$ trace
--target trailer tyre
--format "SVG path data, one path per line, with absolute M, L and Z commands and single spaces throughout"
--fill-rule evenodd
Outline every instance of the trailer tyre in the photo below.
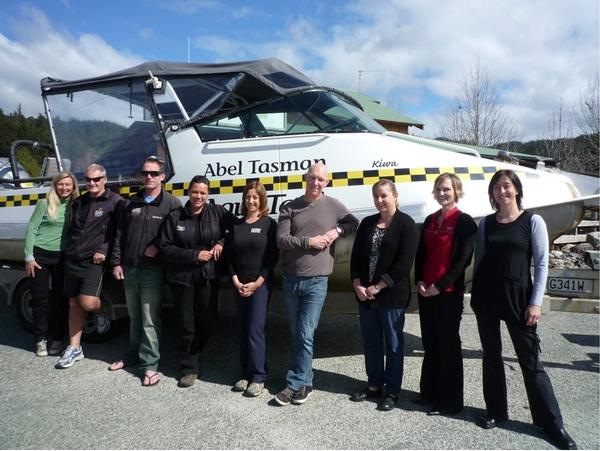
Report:
M 23 279 L 16 288 L 13 294 L 12 304 L 15 309 L 17 320 L 22 328 L 31 333 L 33 332 L 33 314 L 31 305 L 32 301 L 31 289 L 28 281 Z M 82 340 L 87 342 L 98 343 L 108 340 L 113 337 L 117 328 L 119 322 L 112 320 L 109 316 L 107 319 L 107 329 L 102 333 L 98 332 L 97 328 L 96 313 L 89 313 L 86 319 L 83 332 Z
M 33 332 L 33 314 L 31 305 L 32 299 L 30 286 L 27 280 L 22 280 L 16 288 L 13 294 L 12 304 L 15 308 L 17 320 L 21 327 L 30 333 Z

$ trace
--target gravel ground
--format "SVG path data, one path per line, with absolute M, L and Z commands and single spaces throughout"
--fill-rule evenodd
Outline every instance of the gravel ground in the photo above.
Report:
M 461 326 L 465 368 L 465 410 L 455 417 L 431 417 L 409 401 L 417 396 L 422 355 L 418 315 L 408 313 L 405 330 L 405 369 L 402 398 L 396 410 L 380 413 L 373 402 L 351 403 L 347 394 L 363 387 L 365 377 L 358 318 L 354 315 L 327 314 L 322 317 L 315 341 L 315 391 L 307 403 L 301 406 L 275 407 L 270 399 L 284 384 L 289 342 L 285 315 L 275 312 L 270 313 L 268 327 L 269 392 L 253 400 L 229 391 L 238 376 L 237 326 L 235 317 L 230 314 L 221 315 L 218 329 L 204 353 L 201 379 L 190 389 L 177 389 L 176 328 L 172 311 L 166 310 L 161 366 L 162 380 L 156 387 L 142 387 L 135 371 L 108 372 L 107 365 L 121 356 L 127 346 L 127 327 L 123 324 L 118 335 L 107 343 L 84 345 L 85 359 L 68 370 L 54 370 L 55 357 L 36 358 L 32 351 L 33 339 L 16 324 L 14 312 L 0 304 L 0 381 L 0 404 L 4 409 L 0 423 L 0 448 L 127 449 L 178 449 L 203 448 L 252 449 L 256 448 L 317 449 L 554 449 L 540 430 L 532 425 L 521 374 L 505 329 L 505 366 L 509 391 L 510 420 L 502 428 L 486 431 L 476 426 L 475 421 L 484 411 L 481 383 L 481 355 L 474 315 L 465 315 Z M 543 316 L 540 328 L 544 364 L 551 378 L 568 430 L 582 449 L 599 449 L 599 323 L 597 315 L 551 312 Z

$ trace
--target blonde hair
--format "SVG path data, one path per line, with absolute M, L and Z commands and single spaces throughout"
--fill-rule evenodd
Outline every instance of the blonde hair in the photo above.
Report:
M 375 195 L 375 191 L 380 187 L 387 187 L 392 193 L 396 199 L 395 206 L 396 204 L 396 208 L 399 208 L 398 195 L 398 194 L 395 183 L 389 179 L 383 178 L 378 181 L 372 186 L 372 195 Z
M 460 179 L 456 174 L 446 172 L 441 174 L 435 179 L 434 184 L 434 191 L 432 191 L 432 194 L 435 194 L 435 189 L 437 185 L 445 180 L 450 180 L 452 186 L 454 191 L 455 198 L 455 202 L 458 203 L 458 200 L 464 196 L 462 181 Z
M 61 201 L 60 197 L 57 192 L 57 184 L 62 180 L 66 178 L 71 178 L 73 185 L 73 190 L 69 197 L 69 200 L 72 200 L 79 196 L 79 192 L 78 185 L 77 181 L 75 177 L 71 172 L 67 171 L 60 171 L 52 180 L 51 187 L 48 193 L 47 198 L 47 215 L 52 221 L 56 221 L 56 217 L 57 211 L 60 205 Z

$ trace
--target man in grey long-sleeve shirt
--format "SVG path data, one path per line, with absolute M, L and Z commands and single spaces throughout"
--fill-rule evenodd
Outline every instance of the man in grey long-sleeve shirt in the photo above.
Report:
M 328 276 L 332 272 L 334 260 L 334 242 L 339 237 L 353 233 L 357 229 L 358 221 L 340 201 L 324 195 L 323 190 L 329 182 L 327 167 L 322 163 L 316 163 L 310 167 L 305 176 L 306 188 L 304 195 L 285 205 L 280 212 L 277 235 L 277 243 L 283 254 L 283 294 L 292 336 L 292 356 L 291 363 L 287 376 L 287 386 L 275 396 L 275 400 L 279 405 L 300 404 L 305 402 L 311 394 L 313 374 L 312 367 L 313 339 L 327 291 Z

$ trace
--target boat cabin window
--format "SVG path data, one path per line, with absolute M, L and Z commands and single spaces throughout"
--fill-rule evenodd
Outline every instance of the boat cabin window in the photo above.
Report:
M 384 129 L 362 111 L 349 103 L 341 96 L 331 91 L 320 89 L 315 89 L 280 97 L 248 107 L 238 108 L 235 112 L 221 115 L 196 125 L 196 129 L 203 141 L 223 140 L 282 135 L 327 132 L 367 132 L 384 133 Z

